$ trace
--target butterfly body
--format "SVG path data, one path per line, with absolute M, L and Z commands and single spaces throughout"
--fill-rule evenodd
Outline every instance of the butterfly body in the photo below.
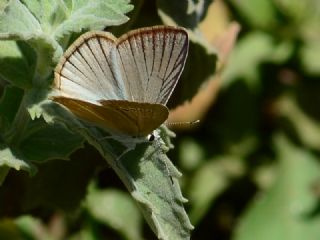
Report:
M 70 46 L 61 59 L 55 70 L 54 87 L 56 91 L 53 100 L 65 106 L 78 117 L 110 130 L 131 136 L 146 136 L 161 125 L 168 117 L 168 110 L 165 105 L 169 98 L 183 70 L 188 48 L 188 39 L 187 34 L 182 28 L 159 26 L 134 30 L 117 39 L 110 33 L 96 31 L 87 33 L 81 36 Z

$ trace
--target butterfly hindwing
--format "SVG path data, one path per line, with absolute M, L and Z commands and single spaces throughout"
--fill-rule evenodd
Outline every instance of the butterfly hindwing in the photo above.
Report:
M 106 129 L 110 129 L 119 133 L 123 133 L 132 136 L 146 136 L 161 125 L 168 117 L 169 112 L 167 108 L 160 104 L 155 104 L 130 102 L 125 100 L 102 100 L 100 106 L 95 104 L 77 99 L 62 97 L 55 97 L 54 101 L 59 103 L 72 110 L 73 113 L 79 118 L 89 122 L 92 122 Z
M 135 132 L 130 134 L 134 136 L 145 136 L 151 133 L 155 129 L 159 127 L 168 118 L 169 112 L 167 108 L 163 105 L 159 104 L 141 103 L 123 100 L 102 100 L 100 102 L 105 109 L 111 109 L 108 111 L 113 111 L 112 119 L 117 115 L 117 118 L 122 122 L 116 123 L 122 125 L 119 131 L 127 128 L 129 124 L 135 127 Z M 129 134 L 129 130 L 125 133 Z

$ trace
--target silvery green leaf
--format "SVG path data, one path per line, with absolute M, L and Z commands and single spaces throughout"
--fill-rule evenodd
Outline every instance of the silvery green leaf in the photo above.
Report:
M 44 109 L 57 117 L 56 120 L 64 123 L 69 128 L 82 134 L 90 144 L 94 146 L 106 160 L 116 173 L 125 185 L 132 196 L 135 199 L 147 222 L 159 239 L 167 240 L 172 239 L 177 240 L 190 239 L 190 232 L 193 228 L 184 209 L 183 204 L 187 201 L 182 195 L 178 181 L 181 174 L 167 157 L 166 153 L 172 145 L 167 137 L 162 140 L 161 136 L 168 135 L 166 127 L 161 127 L 156 131 L 157 135 L 156 139 L 151 142 L 146 141 L 135 145 L 130 149 L 126 148 L 135 140 L 129 136 L 125 139 L 120 139 L 84 122 L 81 122 L 70 113 L 56 104 L 43 105 Z

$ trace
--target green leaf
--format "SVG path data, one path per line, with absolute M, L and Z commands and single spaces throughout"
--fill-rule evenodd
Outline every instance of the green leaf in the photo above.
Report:
M 273 1 L 265 0 L 254 1 L 248 0 L 242 0 L 240 1 L 236 0 L 232 0 L 233 6 L 236 7 L 237 11 L 246 19 L 248 24 L 252 24 L 254 27 L 271 28 L 276 25 L 277 16 L 275 7 L 273 5 Z
M 128 19 L 124 14 L 132 9 L 132 5 L 128 5 L 128 0 L 121 0 L 117 1 L 107 0 L 76 1 L 72 2 L 68 1 L 26 0 L 22 2 L 15 0 L 10 0 L 0 11 L 0 39 L 8 39 L 23 40 L 28 42 L 33 47 L 37 54 L 36 75 L 34 81 L 39 86 L 44 85 L 43 80 L 47 80 L 52 72 L 52 68 L 62 54 L 65 43 L 72 32 L 80 32 L 84 30 L 101 30 L 105 27 L 109 26 L 118 25 L 127 21 Z M 64 43 L 57 43 L 63 36 L 67 39 L 62 39 Z
M 136 240 L 143 239 L 142 234 L 142 217 L 137 207 L 133 201 L 128 194 L 122 192 L 114 189 L 102 190 L 97 189 L 93 189 L 87 196 L 86 205 L 88 210 L 93 217 L 97 220 L 109 226 L 118 232 L 120 232 L 126 239 L 131 240 Z
M 311 186 L 320 176 L 320 167 L 318 159 L 310 152 L 305 149 L 297 147 L 291 143 L 282 135 L 277 135 L 275 139 L 275 145 L 279 162 L 278 174 L 277 178 L 269 190 L 258 198 L 245 214 L 240 222 L 235 237 L 236 240 L 248 240 L 252 239 L 267 240 L 279 240 L 288 239 L 292 240 L 311 239 L 317 239 L 320 235 L 320 215 L 311 216 L 316 207 L 318 199 L 311 191 Z
M 201 164 L 204 160 L 205 153 L 203 147 L 197 142 L 194 139 L 185 137 L 179 145 L 179 154 L 181 161 L 179 165 L 184 169 L 186 169 L 190 171 L 197 169 Z
M 26 160 L 35 161 L 45 161 L 56 158 L 65 158 L 72 152 L 82 146 L 83 138 L 76 134 L 69 132 L 64 126 L 57 124 L 48 124 L 41 119 L 37 119 L 33 121 L 29 121 L 29 119 L 24 119 L 20 120 L 27 126 L 20 131 L 24 131 L 20 135 L 17 133 L 22 124 L 20 121 L 17 127 L 13 125 L 15 118 L 23 97 L 23 91 L 19 88 L 7 86 L 0 102 L 0 113 L 2 138 L 5 140 L 9 139 L 11 135 L 15 135 L 18 139 L 15 140 L 18 145 L 14 147 L 19 149 L 19 158 L 22 158 L 25 162 Z M 62 138 L 65 141 L 61 141 Z M 28 114 L 26 117 L 29 118 Z
M 9 86 L 7 86 L 4 91 L 3 95 L 0 102 L 0 119 L 1 135 L 5 133 L 11 126 L 21 102 L 23 95 L 23 91 L 20 89 L 15 87 Z
M 261 82 L 258 80 L 259 74 L 259 65 L 264 62 L 269 61 L 276 63 L 280 63 L 287 60 L 293 50 L 293 46 L 291 42 L 283 42 L 279 44 L 276 44 L 273 38 L 269 35 L 265 33 L 259 31 L 255 31 L 248 34 L 240 40 L 230 56 L 230 60 L 227 66 L 222 75 L 223 78 L 225 79 L 224 84 L 228 84 L 237 79 L 242 78 L 247 82 L 248 86 L 255 88 Z
M 34 161 L 43 162 L 52 159 L 67 159 L 70 154 L 77 149 L 83 146 L 83 138 L 77 134 L 73 133 L 66 129 L 63 125 L 59 124 L 48 124 L 43 121 L 43 119 L 36 119 L 38 120 L 31 121 L 26 130 L 23 137 L 20 141 L 20 150 L 24 157 L 30 161 Z
M 320 55 L 320 47 L 319 40 L 315 40 L 317 41 L 309 41 L 305 43 L 302 47 L 300 51 L 301 60 L 303 67 L 304 70 L 308 73 L 315 76 L 320 74 L 320 61 L 318 60 Z M 320 35 L 319 38 L 320 40 Z
M 203 217 L 207 212 L 212 205 L 212 203 L 230 184 L 230 178 L 241 175 L 243 173 L 243 169 L 242 165 L 243 161 L 242 159 L 231 156 L 223 156 L 212 159 L 204 164 L 196 170 L 190 182 L 187 187 L 188 190 L 191 206 L 189 215 L 193 223 L 196 224 L 200 222 Z
M 56 104 L 43 107 L 57 117 L 55 121 L 61 121 L 71 128 L 80 133 L 85 137 L 87 141 L 95 147 L 107 161 L 120 178 L 138 204 L 146 220 L 159 239 L 189 239 L 192 226 L 182 205 L 187 201 L 182 196 L 177 178 L 181 175 L 167 157 L 165 153 L 170 145 L 168 136 L 173 135 L 166 128 L 162 128 L 156 131 L 162 138 L 157 137 L 153 142 L 148 142 L 137 144 L 133 144 L 134 138 L 120 139 L 101 131 L 101 130 L 79 121 L 70 113 Z
M 54 233 L 50 232 L 50 229 L 47 229 L 43 222 L 41 220 L 29 215 L 23 215 L 16 218 L 14 222 L 16 227 L 19 231 L 21 236 L 21 239 L 28 239 L 32 240 L 39 239 L 55 239 Z
M 18 42 L 7 40 L 8 41 L 0 41 L 0 75 L 3 79 L 7 81 L 14 85 L 24 89 L 30 87 L 31 87 L 34 70 L 34 61 L 35 55 L 32 51 L 28 45 L 22 42 Z M 30 59 L 31 55 L 33 57 Z
M 17 207 L 21 205 L 21 208 L 25 211 L 31 211 L 34 209 L 40 209 L 44 210 L 53 209 L 58 209 L 70 213 L 74 213 L 79 210 L 81 204 L 87 193 L 87 188 L 99 169 L 105 168 L 107 164 L 103 160 L 97 151 L 92 146 L 86 146 L 86 148 L 82 148 L 71 154 L 68 161 L 58 159 L 37 164 L 38 171 L 36 175 L 31 178 L 26 175 L 22 178 L 21 175 L 18 179 L 17 177 L 10 179 L 14 182 L 7 182 L 6 189 L 0 192 L 0 204 L 9 204 L 3 200 L 5 200 L 4 196 L 12 196 L 8 199 L 13 199 L 18 202 Z M 23 189 L 11 189 L 12 184 L 20 186 L 14 181 L 18 181 L 19 179 Z M 16 199 L 16 192 L 20 190 L 24 193 L 23 198 Z M 63 142 L 63 138 L 59 140 Z
M 5 166 L 1 166 L 0 169 L 0 185 L 2 185 L 8 174 L 10 170 L 10 167 Z
M 11 149 L 7 146 L 3 144 L 1 144 L 0 147 L 0 167 L 4 167 L 6 166 L 12 168 L 13 168 L 16 170 L 25 170 L 30 172 L 33 173 L 35 169 L 28 163 L 20 157 L 19 156 L 16 151 L 15 151 Z
M 183 0 L 185 1 L 177 0 L 157 0 L 158 12 L 163 21 L 168 24 L 168 21 L 174 21 L 176 25 L 182 26 L 191 29 L 196 29 L 200 21 L 204 18 L 207 12 L 209 6 L 214 0 Z M 167 19 L 170 18 L 170 20 Z
M 277 110 L 280 116 L 286 120 L 283 125 L 287 131 L 291 134 L 293 129 L 294 133 L 293 136 L 297 135 L 298 140 L 306 146 L 316 149 L 320 149 L 320 129 L 319 122 L 314 118 L 305 112 L 303 108 L 307 106 L 299 106 L 298 102 L 294 101 L 294 96 L 290 95 L 281 97 L 277 104 Z M 312 92 L 309 88 L 308 92 L 309 96 L 307 97 L 312 97 L 312 102 L 315 98 L 311 96 Z M 319 90 L 315 84 L 311 85 L 314 90 Z M 318 91 L 315 91 L 315 94 L 318 95 Z
M 52 122 L 52 116 L 43 112 L 42 105 L 48 102 L 49 102 L 48 97 L 50 89 L 46 88 L 39 88 L 35 87 L 25 92 L 25 104 L 28 112 L 32 120 L 39 118 L 43 116 L 47 123 L 48 122 Z
M 117 1 L 107 0 L 93 0 L 87 1 L 81 0 L 75 1 L 71 1 L 33 0 L 26 0 L 22 2 L 15 0 L 10 0 L 1 13 L 0 30 L 0 38 L 14 36 L 20 39 L 28 40 L 32 38 L 39 38 L 56 39 L 60 38 L 64 35 L 73 32 L 80 32 L 85 29 L 102 29 L 107 26 L 118 25 L 127 21 L 128 19 L 124 14 L 132 10 L 133 6 L 129 4 L 129 0 L 121 0 Z
M 18 0 L 9 0 L 6 6 L 2 9 L 0 9 L 0 38 L 4 39 L 7 38 L 12 37 L 23 40 L 27 40 L 33 38 L 39 37 L 42 33 L 41 25 L 38 21 L 32 14 L 25 5 Z
M 279 10 L 283 12 L 286 16 L 290 17 L 296 25 L 296 27 L 301 27 L 298 25 L 304 26 L 305 22 L 305 20 L 310 20 L 308 19 L 317 20 L 318 20 L 319 23 L 319 15 L 320 5 L 318 1 L 314 0 L 307 0 L 303 1 L 295 0 L 278 0 L 274 2 L 276 3 Z
M 41 27 L 41 23 L 23 3 L 17 0 L 10 0 L 6 6 L 0 12 L 0 39 L 19 40 L 27 41 L 34 49 L 37 54 L 37 62 L 36 71 L 38 74 L 37 78 L 46 79 L 52 70 L 52 57 L 54 54 L 57 61 L 58 55 L 62 55 L 62 50 L 58 43 L 52 36 L 50 33 L 45 33 Z M 11 79 L 12 82 L 15 79 Z
M 86 139 L 97 148 L 116 172 L 128 189 L 133 197 L 138 203 L 143 214 L 152 229 L 160 239 L 189 239 L 192 227 L 184 210 L 183 204 L 186 200 L 182 197 L 177 178 L 180 174 L 168 159 L 164 153 L 164 147 L 159 138 L 152 143 L 147 143 L 136 146 L 134 150 L 129 152 L 120 159 L 115 159 L 110 156 L 110 145 L 104 142 L 98 142 L 94 139 L 102 139 L 96 135 L 93 139 Z
M 54 31 L 55 38 L 61 38 L 62 36 L 71 32 L 79 32 L 85 29 L 95 30 L 99 29 L 101 30 L 106 27 L 109 26 L 119 25 L 129 20 L 124 14 L 125 14 L 132 10 L 133 6 L 129 4 L 130 0 L 116 0 L 118 1 L 110 0 L 82 0 L 78 1 L 74 1 L 72 6 L 63 5 L 63 8 L 67 17 L 58 25 Z

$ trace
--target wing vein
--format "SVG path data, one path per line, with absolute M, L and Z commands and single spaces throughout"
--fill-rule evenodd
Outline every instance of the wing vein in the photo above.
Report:
M 136 61 L 134 52 L 132 48 L 131 41 L 130 40 L 132 39 L 128 39 L 129 47 L 132 54 L 133 59 L 136 66 L 136 68 L 139 74 L 139 78 L 141 76 L 139 70 L 138 65 Z M 132 97 L 135 102 L 136 100 L 134 98 L 134 96 L 130 96 Z
M 150 78 L 148 70 L 147 62 L 146 58 L 145 49 L 144 41 L 141 35 L 140 36 L 140 40 L 142 48 L 143 55 L 145 64 L 144 63 L 146 71 L 147 78 L 148 76 L 146 90 L 148 89 Z
M 165 82 L 167 78 L 166 79 L 166 74 L 169 66 L 171 62 L 172 55 L 174 48 L 174 44 L 172 44 L 171 50 L 169 56 L 169 58 L 165 71 L 163 80 L 164 78 Z M 173 35 L 173 42 L 175 42 L 176 36 L 177 35 Z
M 89 43 L 88 45 L 88 41 L 90 41 L 88 40 L 86 41 L 85 42 L 85 43 L 93 56 L 97 63 L 99 67 L 104 74 L 106 77 L 106 75 L 101 65 L 100 60 L 99 62 L 93 51 L 90 45 Z M 102 84 L 101 80 L 95 72 L 91 66 L 90 67 L 93 71 L 96 76 L 96 78 L 101 88 L 102 90 L 103 88 L 103 82 Z
M 162 52 L 161 56 L 160 63 L 158 71 L 159 74 L 162 66 L 162 62 L 163 60 L 165 47 L 166 43 L 165 38 L 163 40 L 162 48 Z
M 83 60 L 85 61 L 87 65 L 90 69 L 93 74 L 95 75 L 96 79 L 98 79 L 98 77 L 96 73 L 85 57 L 84 57 L 82 52 L 80 51 L 82 50 L 78 50 L 81 48 L 77 48 L 76 51 L 78 51 Z M 101 89 L 103 89 L 101 84 L 100 80 L 98 80 L 99 86 L 100 84 Z M 86 38 L 84 42 L 88 47 L 87 40 L 87 39 Z M 91 79 L 89 78 L 87 77 L 87 79 Z
M 109 61 L 104 49 L 101 43 L 101 39 L 99 37 L 98 40 L 99 46 L 103 54 L 107 64 L 108 64 L 108 66 L 112 75 L 113 81 L 116 86 L 119 90 L 120 92 L 121 90 L 114 72 Z M 108 77 L 106 73 L 105 74 L 105 70 L 104 72 L 107 79 L 107 77 Z

